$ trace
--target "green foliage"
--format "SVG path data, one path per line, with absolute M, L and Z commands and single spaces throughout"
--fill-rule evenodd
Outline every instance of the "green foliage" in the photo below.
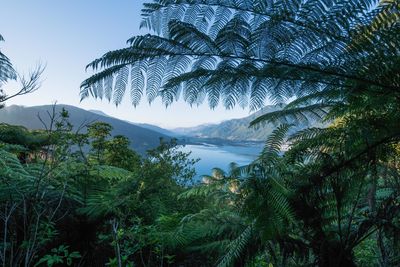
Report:
M 109 124 L 102 122 L 96 122 L 88 126 L 88 138 L 90 139 L 92 148 L 91 154 L 93 155 L 94 160 L 95 160 L 100 164 L 104 164 L 103 153 L 104 155 L 104 150 L 106 146 L 106 139 L 110 136 L 112 128 Z
M 14 126 L 2 123 L 0 126 L 0 142 L 16 145 L 21 145 L 28 149 L 34 150 L 42 147 L 50 143 L 49 136 L 43 131 L 29 131 L 25 128 L 21 126 Z
M 371 266 L 376 266 L 378 261 L 378 256 L 376 252 L 378 251 L 376 240 L 373 238 L 369 238 L 365 240 L 355 249 L 355 257 L 358 265 L 360 266 L 364 266 L 368 267 Z
M 157 148 L 153 149 L 147 151 L 148 156 L 148 160 L 143 164 L 145 169 L 147 164 L 154 165 L 157 169 L 158 172 L 162 173 L 166 177 L 170 177 L 174 178 L 177 182 L 183 185 L 192 183 L 192 178 L 194 177 L 195 173 L 193 166 L 199 159 L 189 159 L 191 152 L 185 152 L 179 151 L 179 146 L 176 139 L 172 139 L 171 141 L 167 142 L 160 138 L 160 144 Z
M 73 200 L 67 195 L 70 191 L 67 181 L 57 180 L 59 163 L 55 159 L 63 157 L 64 150 L 49 150 L 54 145 L 47 142 L 42 143 L 42 147 L 34 146 L 26 146 L 26 140 L 35 140 L 37 133 L 31 133 L 16 127 L 3 125 L 4 131 L 17 129 L 17 132 L 23 133 L 19 146 L 24 146 L 24 156 L 20 157 L 20 151 L 15 152 L 19 157 L 0 148 L 0 160 L 2 167 L 0 173 L 1 184 L 0 189 L 0 200 L 2 224 L 2 237 L 3 235 L 1 258 L 3 263 L 31 265 L 43 248 L 53 241 L 58 234 L 54 221 L 60 217 L 65 212 L 65 208 L 60 204 Z M 62 128 L 60 123 L 54 133 L 59 134 Z M 46 155 L 35 157 L 36 153 L 43 153 Z M 14 143 L 16 139 L 7 139 Z M 52 152 L 53 160 L 48 155 Z M 45 134 L 47 140 L 51 135 Z M 18 227 L 23 224 L 23 228 Z
M 107 141 L 105 145 L 104 158 L 105 162 L 109 165 L 122 168 L 128 170 L 134 171 L 134 170 L 139 168 L 141 160 L 139 155 L 134 151 L 129 148 L 130 142 L 126 137 L 118 135 L 120 136 L 114 136 L 111 140 Z
M 0 188 L 0 198 L 2 225 L 2 234 L 5 238 L 0 247 L 1 258 L 2 262 L 15 262 L 15 264 L 35 264 L 39 266 L 72 265 L 72 261 L 81 254 L 80 264 L 92 264 L 95 256 L 98 263 L 104 265 L 110 259 L 109 264 L 132 266 L 133 262 L 142 262 L 145 257 L 153 265 L 162 262 L 171 263 L 176 260 L 174 254 L 166 254 L 155 226 L 161 215 L 196 210 L 191 203 L 178 201 L 178 196 L 192 180 L 194 174 L 193 163 L 197 161 L 189 159 L 189 154 L 180 151 L 176 141 L 168 142 L 162 141 L 158 148 L 149 151 L 147 157 L 142 158 L 135 152 L 130 149 L 128 140 L 122 136 L 110 137 L 111 127 L 103 122 L 89 125 L 87 134 L 73 133 L 72 126 L 68 120 L 68 112 L 64 110 L 58 115 L 52 115 L 54 127 L 45 131 L 35 132 L 11 125 L 1 125 L 4 135 L 2 149 L 0 149 L 0 177 L 2 181 Z M 22 220 L 26 222 L 22 239 L 17 226 Z M 30 145 L 37 136 L 46 136 L 46 142 L 36 142 L 34 146 Z M 10 132 L 18 132 L 24 138 L 11 137 Z M 103 256 L 98 256 L 98 250 L 107 251 Z M 85 154 L 83 146 L 90 146 L 89 152 Z M 24 153 L 24 157 L 19 157 L 20 153 Z M 93 225 L 89 230 L 86 225 Z M 90 242 L 92 246 L 84 246 Z
M 122 257 L 122 263 L 123 265 L 121 266 L 128 267 L 134 267 L 135 265 L 131 262 L 129 262 L 126 256 L 124 257 Z M 110 259 L 108 263 L 107 262 L 106 266 L 114 267 L 118 267 L 118 260 L 115 258 L 111 258 L 113 259 Z
M 57 248 L 52 249 L 51 252 L 53 254 L 48 254 L 42 257 L 34 266 L 42 266 L 46 265 L 46 266 L 50 267 L 61 264 L 65 266 L 72 266 L 74 259 L 78 259 L 82 256 L 78 252 L 74 251 L 75 252 L 69 252 L 68 248 L 70 247 L 63 245 L 62 245 Z

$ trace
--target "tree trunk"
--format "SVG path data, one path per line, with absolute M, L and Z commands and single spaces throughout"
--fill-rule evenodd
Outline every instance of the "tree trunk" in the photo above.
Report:
M 321 245 L 320 249 L 316 255 L 318 255 L 317 260 L 318 266 L 323 267 L 340 267 L 344 266 L 349 267 L 356 267 L 351 252 L 345 249 L 338 243 L 334 244 L 330 243 L 326 243 Z

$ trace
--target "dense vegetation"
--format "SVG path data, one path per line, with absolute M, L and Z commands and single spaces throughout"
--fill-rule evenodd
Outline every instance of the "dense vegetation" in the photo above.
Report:
M 147 157 L 141 157 L 129 147 L 129 141 L 123 136 L 109 137 L 111 129 L 109 124 L 98 122 L 88 125 L 87 134 L 72 133 L 68 118 L 68 114 L 65 110 L 60 114 L 54 114 L 52 123 L 46 131 L 30 131 L 22 127 L 4 124 L 0 125 L 1 146 L 0 151 L 1 198 L 2 238 L 0 255 L 3 266 L 77 266 L 104 266 L 107 262 L 112 266 L 131 266 L 132 262 L 139 262 L 143 265 L 156 265 L 174 256 L 168 254 L 162 244 L 160 234 L 157 230 L 160 225 L 160 219 L 165 214 L 174 214 L 179 211 L 189 213 L 198 211 L 198 207 L 187 201 L 182 202 L 176 197 L 183 192 L 186 184 L 190 183 L 193 175 L 192 160 L 188 160 L 188 154 L 178 151 L 174 142 L 162 142 L 156 149 L 148 151 Z M 86 145 L 90 151 L 87 155 L 83 150 Z
M 400 227 L 400 3 L 395 0 L 356 0 L 348 1 L 314 0 L 303 1 L 293 0 L 157 0 L 145 5 L 143 25 L 156 33 L 130 38 L 128 47 L 108 53 L 88 65 L 98 72 L 82 83 L 81 96 L 105 97 L 118 105 L 130 84 L 132 104 L 137 106 L 143 93 L 151 101 L 159 95 L 168 106 L 181 94 L 192 105 L 207 100 L 212 108 L 221 100 L 228 109 L 237 104 L 255 109 L 263 107 L 267 98 L 274 102 L 290 101 L 283 109 L 257 117 L 250 125 L 271 122 L 280 123 L 267 140 L 259 158 L 248 166 L 233 166 L 227 174 L 218 168 L 200 184 L 191 184 L 193 170 L 188 155 L 178 151 L 174 143 L 164 143 L 143 158 L 128 148 L 126 138 L 119 136 L 109 138 L 110 126 L 103 123 L 89 125 L 87 134 L 72 134 L 66 111 L 54 119 L 54 125 L 44 132 L 31 132 L 15 126 L 2 125 L 1 174 L 1 210 L 3 243 L 0 248 L 3 265 L 70 264 L 91 266 L 108 264 L 115 266 L 400 266 Z M 293 123 L 305 121 L 309 118 L 322 120 L 326 128 L 315 127 L 291 133 Z M 281 153 L 281 145 L 290 143 L 289 151 Z M 81 152 L 84 145 L 91 148 L 87 154 Z

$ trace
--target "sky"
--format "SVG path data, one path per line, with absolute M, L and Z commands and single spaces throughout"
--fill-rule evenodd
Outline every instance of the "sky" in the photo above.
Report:
M 236 107 L 231 110 L 227 110 L 221 106 L 211 111 L 205 102 L 201 107 L 191 107 L 182 101 L 177 102 L 167 108 L 158 100 L 149 105 L 145 99 L 135 109 L 129 102 L 129 95 L 127 94 L 122 104 L 117 107 L 105 100 L 86 99 L 80 102 L 79 87 L 82 81 L 91 75 L 85 71 L 85 65 L 109 51 L 121 48 L 126 46 L 126 40 L 133 36 L 148 33 L 145 29 L 140 30 L 139 26 L 141 19 L 140 12 L 144 0 L 24 0 L 0 0 L 1 13 L 0 26 L 0 33 L 6 41 L 0 43 L 0 50 L 9 57 L 17 71 L 27 74 L 39 63 L 46 65 L 41 88 L 37 91 L 31 94 L 14 98 L 5 104 L 10 105 L 14 104 L 27 106 L 46 105 L 54 103 L 74 105 L 85 109 L 100 110 L 112 116 L 125 120 L 148 123 L 167 128 L 194 126 L 205 123 L 215 123 L 232 118 L 239 118 L 249 115 L 249 110 Z M 16 88 L 16 84 L 10 83 L 3 88 L 10 94 Z

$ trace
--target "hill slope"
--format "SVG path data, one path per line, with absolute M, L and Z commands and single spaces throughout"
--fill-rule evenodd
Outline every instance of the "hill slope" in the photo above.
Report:
M 156 147 L 159 143 L 159 138 L 170 139 L 170 137 L 162 133 L 143 127 L 121 120 L 115 118 L 92 112 L 74 106 L 64 105 L 56 105 L 56 112 L 59 112 L 64 107 L 69 113 L 70 117 L 70 121 L 74 126 L 76 130 L 81 125 L 91 122 L 98 121 L 109 123 L 113 128 L 112 135 L 123 135 L 129 138 L 131 142 L 131 147 L 138 152 L 143 154 L 148 149 Z M 44 126 L 38 117 L 38 114 L 47 125 L 50 120 L 47 111 L 51 112 L 53 107 L 52 105 L 26 107 L 14 105 L 0 109 L 0 122 L 16 125 L 21 125 L 29 129 L 43 129 Z
M 177 136 L 177 133 L 173 132 L 155 125 L 144 123 L 136 123 L 127 121 L 127 122 L 138 126 L 144 128 L 157 132 L 161 133 L 168 136 L 173 137 Z M 101 111 L 97 110 L 87 110 L 98 115 L 109 117 L 112 117 L 107 114 Z

